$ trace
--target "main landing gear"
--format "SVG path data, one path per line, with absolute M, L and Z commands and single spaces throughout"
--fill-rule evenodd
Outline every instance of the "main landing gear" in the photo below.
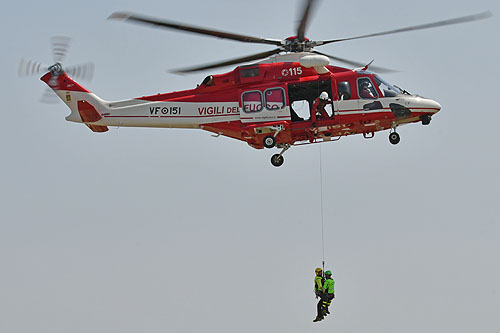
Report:
M 265 136 L 263 140 L 263 146 L 266 148 L 273 148 L 276 144 L 276 138 L 273 136 Z
M 280 132 L 284 130 L 285 129 L 283 125 L 279 125 L 277 126 L 271 126 L 270 129 L 273 130 L 274 130 L 274 134 L 265 136 L 262 142 L 264 147 L 269 149 L 275 147 L 276 145 L 276 138 Z
M 284 152 L 290 148 L 292 146 L 289 144 L 284 144 L 282 145 L 278 145 L 278 147 L 283 148 L 281 152 L 278 154 L 274 154 L 271 158 L 271 164 L 276 167 L 277 167 L 281 166 L 284 162 L 284 158 L 283 156 Z

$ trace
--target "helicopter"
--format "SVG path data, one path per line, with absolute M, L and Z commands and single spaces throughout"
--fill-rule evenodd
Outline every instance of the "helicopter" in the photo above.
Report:
M 189 73 L 245 63 L 226 73 L 208 75 L 194 89 L 152 95 L 119 101 L 105 101 L 76 82 L 64 69 L 60 61 L 47 68 L 48 72 L 41 78 L 72 111 L 66 120 L 85 124 L 94 132 L 107 132 L 109 126 L 129 127 L 178 128 L 200 129 L 245 142 L 255 149 L 277 148 L 282 150 L 271 157 L 271 164 L 277 168 L 284 163 L 283 154 L 293 146 L 336 141 L 345 136 L 359 134 L 371 139 L 376 132 L 388 130 L 390 144 L 397 144 L 401 141 L 396 129 L 402 125 L 412 123 L 430 124 L 432 117 L 441 110 L 441 105 L 434 100 L 414 95 L 382 78 L 378 73 L 391 72 L 387 69 L 365 64 L 316 51 L 314 48 L 332 43 L 431 28 L 480 20 L 492 16 L 491 12 L 487 12 L 425 24 L 348 38 L 314 41 L 305 36 L 308 21 L 316 1 L 305 0 L 297 27 L 296 35 L 281 40 L 256 37 L 198 27 L 126 12 L 115 12 L 108 18 L 128 22 L 248 43 L 272 45 L 274 49 L 247 56 L 215 63 L 175 70 L 179 73 Z M 347 64 L 353 68 L 346 68 L 330 64 L 330 60 Z

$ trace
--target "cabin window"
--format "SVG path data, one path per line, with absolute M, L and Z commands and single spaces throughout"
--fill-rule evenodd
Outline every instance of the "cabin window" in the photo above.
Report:
M 241 68 L 240 74 L 242 79 L 243 78 L 255 77 L 259 76 L 259 67 L 251 67 L 249 68 Z
M 265 90 L 264 94 L 265 98 L 266 109 L 271 110 L 276 110 L 283 109 L 285 105 L 285 94 L 284 89 L 280 88 L 272 88 Z
M 263 107 L 262 98 L 262 93 L 259 91 L 251 91 L 243 93 L 242 98 L 242 103 L 243 111 L 247 113 L 257 112 L 262 111 Z
M 348 100 L 352 97 L 351 92 L 350 83 L 347 81 L 337 82 L 338 94 L 339 101 L 340 100 Z
M 361 99 L 374 99 L 378 98 L 378 95 L 374 86 L 371 81 L 368 77 L 361 77 L 363 78 L 358 78 L 357 82 L 358 84 L 358 94 Z

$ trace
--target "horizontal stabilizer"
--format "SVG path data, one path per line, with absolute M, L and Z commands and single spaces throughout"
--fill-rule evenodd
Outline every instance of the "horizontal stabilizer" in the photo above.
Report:
M 106 126 L 91 124 L 98 121 L 102 119 L 102 117 L 93 105 L 88 102 L 84 100 L 81 100 L 77 102 L 78 111 L 83 122 L 94 132 L 104 132 L 108 131 L 108 127 Z
M 82 120 L 85 123 L 92 123 L 98 121 L 102 119 L 102 117 L 98 112 L 93 105 L 84 100 L 81 100 L 77 102 L 77 104 L 78 110 Z
M 89 124 L 85 124 L 94 132 L 99 132 L 99 133 L 108 131 L 109 130 L 107 126 L 95 125 Z

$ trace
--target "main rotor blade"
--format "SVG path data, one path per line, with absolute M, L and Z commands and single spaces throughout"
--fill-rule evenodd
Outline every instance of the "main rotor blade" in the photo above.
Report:
M 64 58 L 66 57 L 67 51 L 68 51 L 71 39 L 70 37 L 62 36 L 55 36 L 51 38 L 51 42 L 53 55 L 53 59 L 55 63 L 59 63 L 63 62 Z
M 393 34 L 410 31 L 427 29 L 432 28 L 449 25 L 458 24 L 480 20 L 488 18 L 492 16 L 492 14 L 489 10 L 484 12 L 472 15 L 461 17 L 425 24 L 407 27 L 388 31 L 375 33 L 353 37 L 347 38 L 328 40 L 324 41 L 320 41 L 315 45 L 324 45 L 330 43 L 365 38 Z
M 268 44 L 280 46 L 282 44 L 280 40 L 262 38 L 243 35 L 208 29 L 200 27 L 190 26 L 170 21 L 167 21 L 135 14 L 122 12 L 115 12 L 108 17 L 108 19 L 115 19 L 133 22 L 136 23 L 184 31 L 226 39 L 250 43 Z
M 303 13 L 301 20 L 299 22 L 297 29 L 297 36 L 299 41 L 302 42 L 305 40 L 305 32 L 310 14 L 314 5 L 316 1 L 317 0 L 304 0 L 304 6 L 302 11 Z
M 262 59 L 281 52 L 281 49 L 275 49 L 273 50 L 264 52 L 256 54 L 243 57 L 210 64 L 187 68 L 172 70 L 171 72 L 179 74 L 194 72 L 226 66 L 250 61 Z
M 333 56 L 320 52 L 314 50 L 313 53 L 319 54 L 327 57 L 333 60 L 347 64 L 356 68 L 362 68 L 366 66 L 366 63 L 362 63 L 339 57 Z M 369 66 L 369 70 L 373 70 L 375 72 L 383 74 L 386 73 L 392 73 L 397 72 L 396 70 L 388 69 L 383 67 L 375 66 Z

